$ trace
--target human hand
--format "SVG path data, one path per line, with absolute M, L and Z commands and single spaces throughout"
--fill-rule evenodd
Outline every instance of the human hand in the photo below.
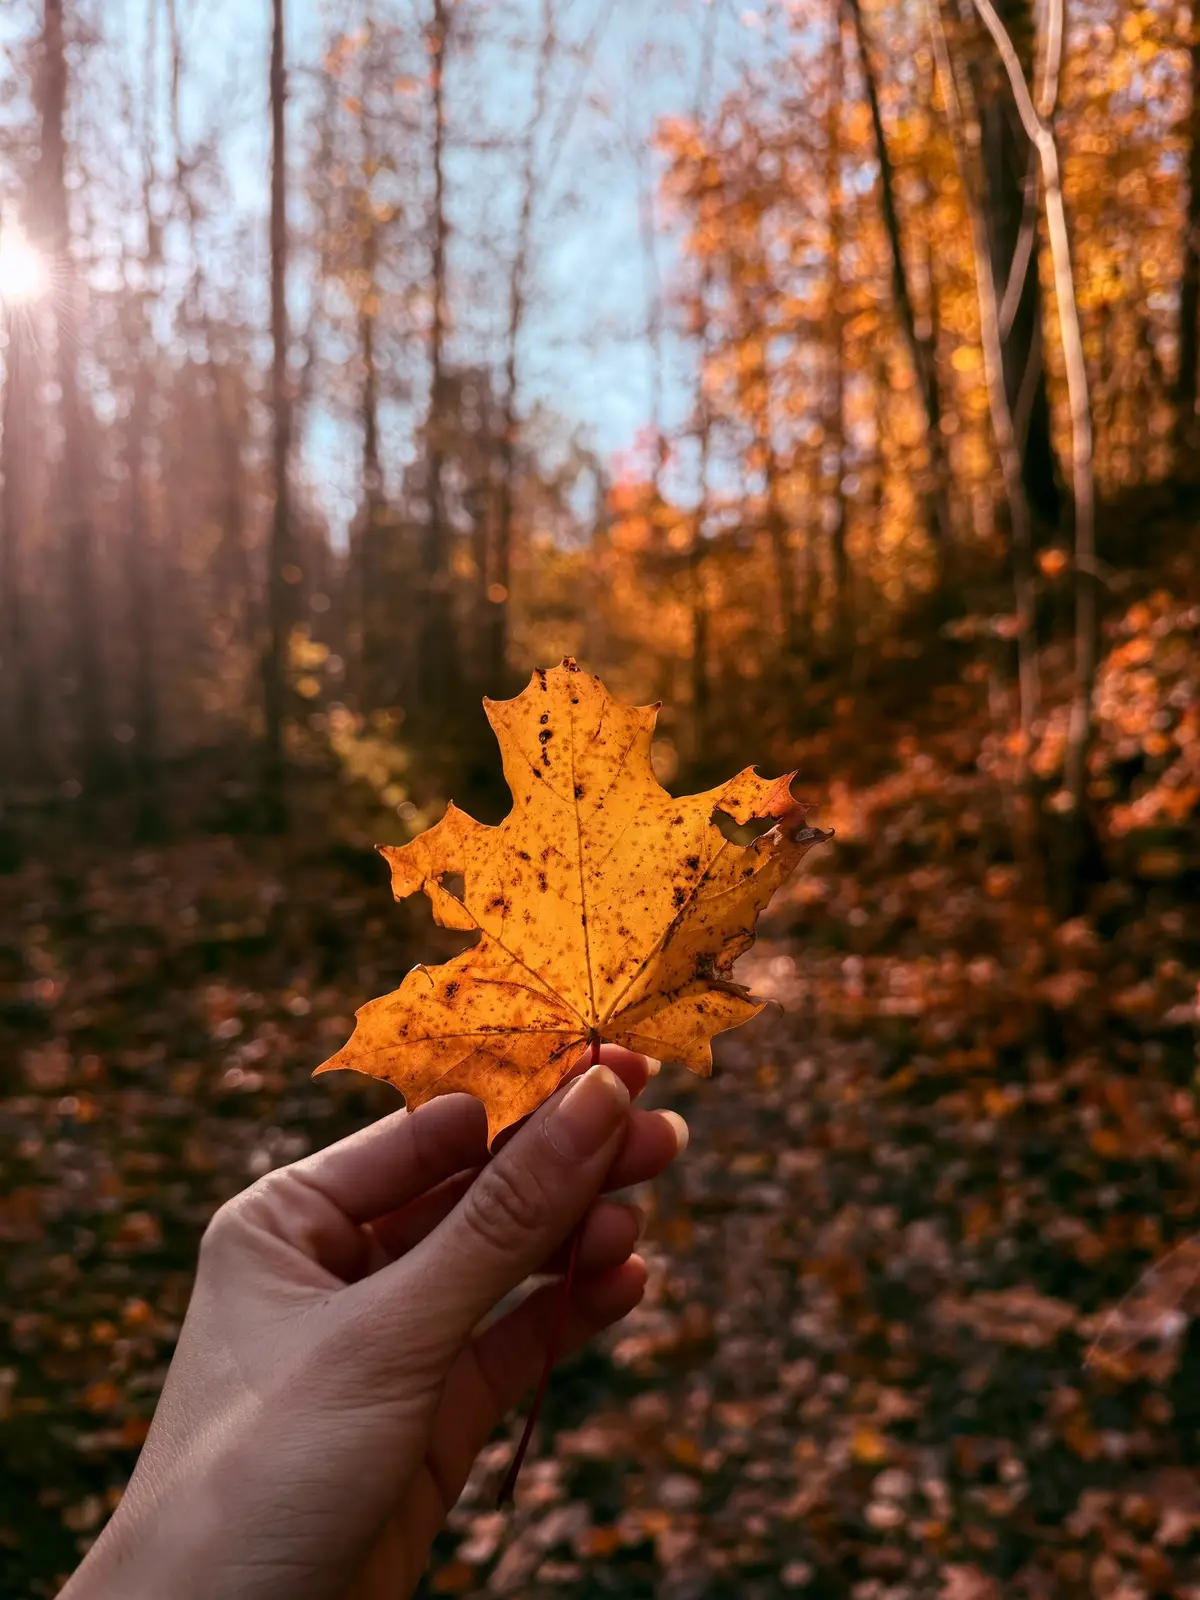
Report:
M 489 1158 L 483 1105 L 465 1094 L 440 1097 L 411 1115 L 401 1111 L 318 1153 L 269 1174 L 218 1210 L 202 1241 L 195 1289 L 154 1421 L 130 1485 L 114 1517 L 61 1595 L 73 1600 L 400 1600 L 416 1588 L 433 1541 L 491 1431 L 538 1376 L 558 1315 L 562 1283 L 546 1284 L 480 1329 L 480 1321 L 531 1274 L 563 1269 L 567 1236 L 581 1223 L 575 1282 L 564 1326 L 563 1351 L 573 1349 L 635 1307 L 645 1288 L 645 1266 L 633 1252 L 639 1224 L 633 1209 L 597 1197 L 660 1173 L 686 1143 L 686 1126 L 674 1113 L 630 1110 L 651 1070 L 645 1058 L 605 1045 L 599 1065 L 560 1090 Z

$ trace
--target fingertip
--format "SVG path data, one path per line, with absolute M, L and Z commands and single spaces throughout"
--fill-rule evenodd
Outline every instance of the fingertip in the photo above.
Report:
M 687 1148 L 690 1138 L 690 1131 L 688 1125 L 683 1117 L 673 1110 L 667 1109 L 657 1113 L 670 1127 L 675 1138 L 677 1155 L 681 1153 Z
M 605 1064 L 596 1064 L 572 1084 L 564 1097 L 553 1106 L 543 1125 L 545 1137 L 564 1160 L 573 1163 L 587 1162 L 599 1154 L 619 1132 L 629 1112 L 630 1094 L 624 1081 Z
M 592 1206 L 580 1225 L 582 1231 L 578 1246 L 576 1274 L 591 1277 L 618 1266 L 631 1255 L 644 1228 L 644 1217 L 637 1207 L 627 1203 L 599 1200 Z M 566 1271 L 571 1252 L 571 1241 L 566 1241 L 553 1252 L 543 1268 L 547 1273 L 560 1274 Z
M 636 1099 L 644 1090 L 652 1074 L 651 1065 L 647 1058 L 622 1046 L 601 1044 L 597 1063 L 586 1054 L 566 1073 L 558 1086 L 559 1090 L 567 1088 L 588 1073 L 594 1065 L 600 1065 L 608 1069 L 624 1086 L 631 1100 Z M 492 1148 L 492 1155 L 496 1154 L 529 1118 L 526 1117 L 504 1129 L 498 1136 Z
M 586 1245 L 588 1231 L 605 1240 L 609 1248 L 615 1252 L 617 1245 L 621 1245 L 621 1256 L 617 1259 L 627 1259 L 645 1229 L 645 1218 L 641 1208 L 626 1201 L 597 1200 L 584 1222 L 585 1237 L 582 1243 Z
M 606 1191 L 617 1190 L 658 1176 L 673 1162 L 688 1143 L 688 1127 L 677 1112 L 633 1110 L 626 1137 L 605 1181 Z
M 619 1265 L 606 1271 L 577 1280 L 572 1295 L 572 1301 L 580 1313 L 598 1327 L 611 1323 L 628 1314 L 643 1298 L 648 1278 L 648 1269 L 644 1258 L 635 1253 Z
M 649 1269 L 647 1261 L 640 1253 L 634 1252 L 627 1259 L 616 1271 L 622 1281 L 628 1285 L 636 1285 L 640 1290 L 645 1287 L 648 1279 Z
M 644 1297 L 648 1275 L 645 1261 L 635 1255 L 608 1270 L 576 1277 L 565 1322 L 562 1316 L 561 1284 L 545 1284 L 476 1335 L 472 1343 L 474 1355 L 495 1400 L 495 1418 L 485 1418 L 487 1425 L 479 1441 L 481 1446 L 494 1423 L 537 1378 L 548 1340 L 562 1332 L 561 1353 L 578 1349 L 602 1331 L 629 1314 Z
M 647 1057 L 617 1045 L 602 1044 L 599 1054 L 600 1062 L 611 1069 L 625 1084 L 632 1098 L 636 1098 L 645 1088 L 656 1068 Z
M 624 1315 L 641 1301 L 646 1290 L 649 1273 L 647 1262 L 641 1255 L 634 1252 L 615 1272 L 614 1296 L 618 1285 L 623 1300 L 627 1302 L 626 1309 L 619 1314 Z
M 399 1109 L 339 1141 L 294 1163 L 295 1175 L 307 1181 L 354 1222 L 364 1223 L 394 1211 L 449 1177 L 486 1159 L 486 1115 L 480 1100 L 462 1093 L 439 1096 L 413 1110 Z
M 487 1111 L 482 1101 L 474 1094 L 458 1091 L 434 1096 L 407 1112 L 411 1118 L 421 1118 L 423 1124 L 428 1125 L 437 1120 L 469 1137 L 473 1136 L 486 1143 L 487 1127 Z

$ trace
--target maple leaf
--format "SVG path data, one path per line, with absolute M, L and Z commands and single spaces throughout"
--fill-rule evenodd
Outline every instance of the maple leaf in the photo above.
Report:
M 467 1090 L 487 1108 L 490 1138 L 537 1107 L 596 1041 L 605 1040 L 709 1074 L 712 1036 L 751 1019 L 764 1005 L 731 978 L 733 962 L 753 943 L 756 918 L 812 845 L 830 836 L 805 825 L 803 809 L 790 796 L 792 774 L 766 781 L 751 768 L 706 793 L 673 799 L 654 778 L 649 755 L 658 707 L 626 707 L 611 698 L 599 680 L 567 657 L 558 668 L 535 671 L 527 688 L 513 700 L 483 703 L 500 745 L 514 807 L 500 825 L 484 826 L 451 803 L 441 821 L 405 847 L 383 847 L 397 900 L 423 889 L 443 927 L 481 932 L 479 943 L 440 966 L 414 968 L 397 990 L 360 1008 L 352 1039 L 317 1071 L 351 1068 L 394 1083 L 411 1109 L 442 1093 Z M 729 841 L 713 819 L 719 811 L 740 825 L 771 818 L 776 825 L 748 845 Z M 445 882 L 461 875 L 464 886 L 460 899 Z

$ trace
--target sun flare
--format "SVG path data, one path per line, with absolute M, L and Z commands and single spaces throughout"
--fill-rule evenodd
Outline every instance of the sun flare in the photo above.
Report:
M 0 303 L 12 306 L 26 304 L 35 299 L 44 291 L 48 280 L 45 260 L 19 227 L 9 225 L 0 232 Z

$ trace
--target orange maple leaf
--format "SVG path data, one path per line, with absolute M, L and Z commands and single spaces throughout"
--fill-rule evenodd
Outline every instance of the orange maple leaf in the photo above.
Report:
M 558 668 L 535 671 L 528 687 L 513 700 L 483 703 L 500 745 L 514 808 L 498 827 L 483 826 L 451 803 L 441 821 L 405 847 L 383 847 L 397 900 L 423 889 L 441 925 L 482 934 L 474 946 L 440 966 L 414 968 L 397 990 L 360 1008 L 352 1039 L 317 1071 L 351 1068 L 394 1083 L 411 1109 L 442 1093 L 470 1091 L 487 1107 L 490 1138 L 537 1107 L 596 1041 L 605 1040 L 709 1074 L 712 1036 L 751 1019 L 764 1005 L 731 978 L 733 961 L 753 943 L 756 918 L 812 845 L 830 836 L 805 824 L 803 809 L 790 796 L 792 774 L 766 781 L 749 767 L 721 787 L 675 799 L 654 778 L 649 755 L 658 707 L 628 707 L 613 700 L 600 682 L 567 657 Z M 713 819 L 718 811 L 740 824 L 774 818 L 775 827 L 745 846 L 729 841 Z M 461 900 L 444 881 L 459 874 L 465 882 Z

